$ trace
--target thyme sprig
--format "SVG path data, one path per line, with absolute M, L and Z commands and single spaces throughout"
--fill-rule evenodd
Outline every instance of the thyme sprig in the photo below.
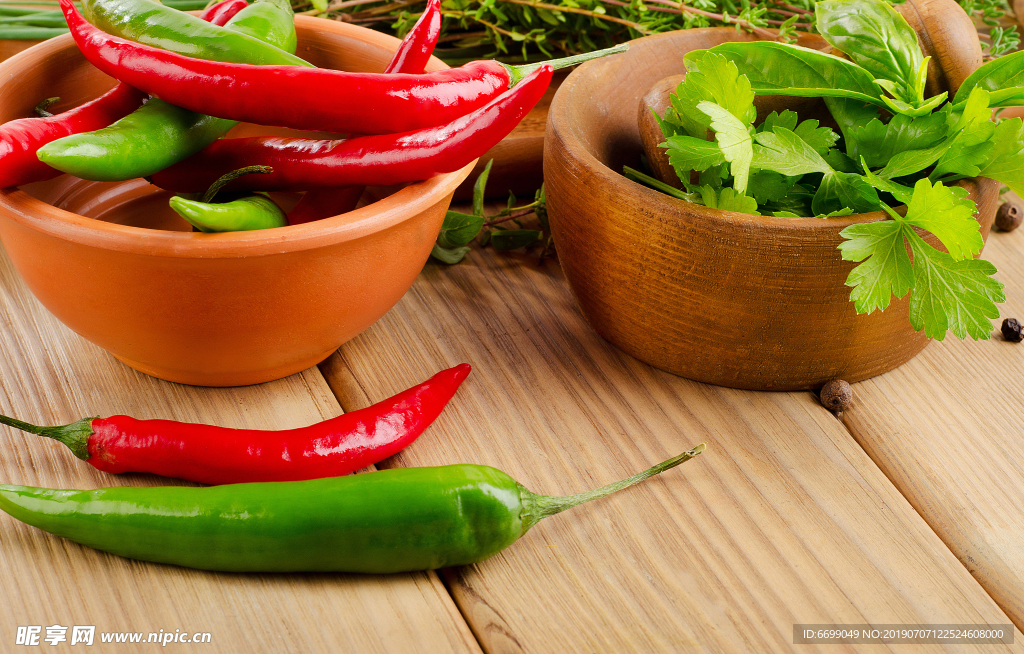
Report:
M 510 63 L 574 54 L 608 47 L 631 39 L 672 30 L 726 25 L 779 41 L 792 42 L 797 31 L 814 31 L 813 18 L 815 0 L 445 0 L 442 6 L 443 24 L 437 55 L 453 66 L 476 58 L 495 57 Z M 423 10 L 426 0 L 294 0 L 295 11 L 328 17 L 404 36 Z M 986 58 L 994 58 L 1015 50 L 1019 42 L 1016 23 L 1006 0 L 957 0 L 977 24 Z

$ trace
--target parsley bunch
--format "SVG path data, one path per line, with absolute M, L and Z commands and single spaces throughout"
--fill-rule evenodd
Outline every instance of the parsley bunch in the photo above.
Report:
M 686 55 L 687 73 L 660 122 L 669 160 L 686 189 L 682 192 L 627 168 L 626 175 L 692 202 L 728 210 L 785 217 L 810 216 L 831 217 L 884 209 L 893 220 L 853 225 L 840 232 L 846 240 L 839 248 L 843 259 L 860 263 L 846 279 L 858 313 L 887 309 L 892 297 L 910 295 L 911 326 L 940 341 L 949 330 L 960 338 L 988 339 L 998 310 L 994 303 L 1005 301 L 1002 284 L 991 278 L 995 267 L 975 257 L 983 246 L 973 202 L 955 180 L 979 176 L 994 178 L 1016 192 L 1024 194 L 1024 125 L 1019 118 L 994 123 L 991 108 L 1024 103 L 1024 51 L 984 64 L 962 84 L 955 97 L 923 97 L 928 61 L 921 53 L 914 30 L 883 0 L 824 0 L 816 5 L 815 21 L 818 32 L 849 59 L 777 42 L 732 42 Z M 823 97 L 841 133 L 789 111 L 773 113 L 755 127 L 755 94 Z M 930 232 L 943 244 L 945 253 L 926 243 L 914 228 Z M 905 213 L 894 211 L 893 206 L 907 204 Z

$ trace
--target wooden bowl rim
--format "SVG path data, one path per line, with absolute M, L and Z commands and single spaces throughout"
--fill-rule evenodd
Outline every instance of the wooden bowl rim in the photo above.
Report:
M 710 218 L 723 227 L 733 226 L 738 228 L 755 227 L 760 230 L 782 232 L 816 231 L 824 229 L 839 231 L 851 225 L 874 222 L 889 219 L 887 212 L 879 211 L 826 218 L 810 217 L 781 217 L 747 214 L 713 208 L 676 198 L 631 180 L 607 166 L 586 147 L 579 135 L 582 127 L 567 118 L 566 111 L 573 101 L 572 96 L 579 84 L 592 71 L 602 66 L 609 67 L 616 62 L 621 62 L 635 52 L 633 45 L 640 42 L 650 44 L 657 40 L 679 39 L 682 34 L 699 32 L 735 34 L 735 29 L 728 26 L 686 29 L 643 37 L 630 42 L 630 51 L 584 63 L 569 74 L 552 101 L 549 111 L 549 138 L 556 135 L 563 144 L 565 154 L 570 156 L 592 173 L 613 187 L 639 189 L 651 201 L 667 202 L 668 206 L 679 210 L 671 212 L 670 218 L 682 220 L 688 215 L 700 214 L 703 219 Z M 977 192 L 976 178 L 958 180 L 958 184 L 972 191 Z M 613 77 L 603 70 L 602 77 Z M 583 102 L 587 98 L 581 98 L 576 102 Z M 894 210 L 906 205 L 897 205 Z
M 115 224 L 84 216 L 52 206 L 17 188 L 0 189 L 0 209 L 5 215 L 27 227 L 60 239 L 109 250 L 159 256 L 189 258 L 230 258 L 260 256 L 313 249 L 350 241 L 383 231 L 414 217 L 445 200 L 471 172 L 476 164 L 475 160 L 460 170 L 409 184 L 381 200 L 344 214 L 308 223 L 263 230 L 211 234 L 170 231 Z M 326 31 L 390 51 L 396 50 L 399 40 L 389 35 L 346 23 L 307 16 L 296 15 L 296 31 Z M 38 62 L 64 49 L 76 47 L 70 33 L 44 41 L 0 63 L 0 79 L 16 79 L 21 75 L 29 75 Z M 442 70 L 449 67 L 433 56 L 426 71 Z

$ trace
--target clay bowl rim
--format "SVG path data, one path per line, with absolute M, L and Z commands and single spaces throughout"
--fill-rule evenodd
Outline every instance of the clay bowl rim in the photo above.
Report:
M 676 198 L 636 182 L 617 172 L 595 156 L 578 135 L 582 128 L 567 117 L 567 108 L 572 105 L 571 98 L 585 75 L 613 79 L 614 73 L 630 56 L 637 56 L 634 44 L 644 41 L 644 49 L 659 40 L 675 40 L 685 33 L 707 33 L 736 34 L 735 29 L 728 27 L 710 27 L 679 30 L 643 37 L 630 42 L 631 48 L 623 53 L 584 63 L 570 73 L 562 84 L 549 109 L 549 137 L 561 140 L 564 152 L 606 183 L 619 188 L 641 189 L 646 199 L 666 201 L 670 207 L 679 207 L 682 211 L 672 211 L 672 218 L 682 221 L 687 220 L 687 213 L 700 213 L 703 220 L 709 218 L 722 227 L 753 226 L 766 232 L 790 233 L 797 232 L 820 232 L 824 228 L 839 231 L 851 225 L 874 222 L 887 219 L 889 215 L 883 211 L 878 211 L 825 218 L 813 217 L 781 217 L 747 214 L 707 207 Z M 976 183 L 973 177 L 957 182 L 962 185 Z M 901 204 L 892 208 L 896 210 L 906 205 Z
M 171 231 L 115 224 L 77 214 L 46 203 L 15 187 L 0 189 L 0 211 L 22 225 L 54 237 L 89 246 L 120 252 L 179 258 L 236 258 L 262 256 L 307 250 L 333 245 L 378 233 L 412 218 L 444 200 L 474 170 L 475 160 L 461 169 L 409 184 L 380 200 L 344 214 L 308 223 L 263 230 L 212 234 Z M 17 79 L 19 75 L 30 74 L 40 61 L 68 48 L 77 49 L 71 34 L 63 34 L 29 48 L 0 63 L 0 79 Z M 327 31 L 393 52 L 400 41 L 394 37 L 362 27 L 297 14 L 296 27 L 300 30 Z M 448 68 L 440 59 L 433 57 L 427 67 L 428 72 Z

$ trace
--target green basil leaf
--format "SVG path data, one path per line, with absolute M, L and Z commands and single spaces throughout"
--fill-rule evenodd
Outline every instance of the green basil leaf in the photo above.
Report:
M 448 211 L 443 222 L 440 233 L 437 239 L 437 244 L 443 248 L 455 248 L 466 245 L 479 234 L 485 220 L 482 215 L 470 215 L 452 211 Z
M 829 54 L 793 45 L 769 41 L 752 42 L 729 42 L 715 46 L 710 51 L 724 56 L 735 64 L 740 73 L 747 77 L 754 93 L 810 97 L 844 97 L 883 106 L 882 95 L 873 75 L 854 63 Z M 699 60 L 705 51 L 694 51 L 684 57 L 685 64 L 689 67 L 691 61 Z
M 995 59 L 982 65 L 964 80 L 953 99 L 954 104 L 965 102 L 976 87 L 989 91 L 992 95 L 991 107 L 1024 105 L 1024 51 L 1018 51 Z
M 819 33 L 830 43 L 877 78 L 894 81 L 903 88 L 897 96 L 909 101 L 922 99 L 912 97 L 916 87 L 917 75 L 923 60 L 916 33 L 906 20 L 887 3 L 880 0 L 823 0 L 815 4 L 815 25 Z
M 879 109 L 873 105 L 846 98 L 832 97 L 825 97 L 825 102 L 831 115 L 838 125 L 848 145 L 849 154 L 849 144 L 852 140 L 851 131 L 856 128 L 866 124 L 879 117 Z

